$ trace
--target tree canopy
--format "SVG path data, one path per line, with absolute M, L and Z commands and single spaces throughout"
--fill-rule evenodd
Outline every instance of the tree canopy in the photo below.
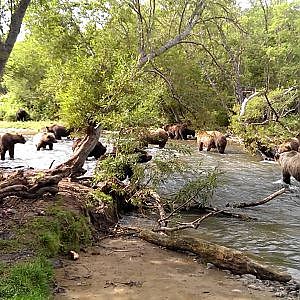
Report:
M 243 10 L 234 1 L 196 1 L 192 0 L 166 1 L 148 0 L 72 1 L 56 0 L 46 1 L 36 0 L 30 5 L 25 19 L 26 39 L 17 43 L 6 69 L 3 85 L 8 92 L 2 96 L 3 105 L 2 118 L 8 118 L 11 113 L 7 108 L 26 107 L 35 119 L 55 118 L 60 119 L 72 126 L 82 127 L 88 118 L 101 122 L 106 128 L 118 128 L 122 126 L 157 126 L 167 122 L 179 122 L 190 121 L 195 128 L 217 129 L 232 124 L 230 128 L 241 133 L 246 124 L 270 120 L 262 126 L 280 125 L 274 117 L 274 108 L 290 131 L 300 130 L 295 121 L 299 116 L 299 95 L 298 88 L 300 52 L 297 38 L 300 34 L 300 14 L 298 1 L 254 2 L 249 9 Z M 264 96 L 245 106 L 247 113 L 239 119 L 239 111 L 245 99 L 257 91 L 266 94 L 270 99 L 269 103 Z M 281 106 L 271 105 L 280 98 Z M 284 94 L 287 89 L 293 89 L 293 94 Z

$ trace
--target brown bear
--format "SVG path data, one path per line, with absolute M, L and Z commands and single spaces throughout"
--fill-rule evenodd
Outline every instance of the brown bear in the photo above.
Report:
M 277 152 L 279 154 L 293 150 L 299 152 L 300 150 L 300 134 L 298 134 L 295 138 L 291 138 L 291 139 L 283 143 L 278 147 Z
M 300 153 L 296 151 L 292 150 L 293 151 L 284 152 L 275 156 L 275 158 L 278 162 L 282 169 L 282 173 L 283 181 L 287 184 L 291 184 L 291 180 L 290 179 L 292 175 L 296 180 L 300 182 Z
M 103 144 L 99 141 L 98 141 L 94 148 L 88 155 L 88 157 L 95 157 L 95 159 L 99 159 L 100 157 L 106 153 L 106 147 L 102 145 Z M 82 138 L 77 138 L 73 143 L 72 147 L 73 153 L 79 147 L 80 147 L 82 140 Z
M 8 149 L 9 153 L 9 156 L 12 161 L 14 158 L 14 145 L 17 143 L 25 144 L 26 142 L 25 138 L 21 135 L 17 134 L 4 133 L 0 138 L 1 159 L 1 160 L 5 160 L 5 154 Z
M 22 121 L 22 122 L 26 121 L 30 119 L 30 116 L 29 115 L 24 109 L 20 108 L 16 113 L 16 120 L 18 121 Z
M 57 141 L 53 133 L 38 133 L 33 137 L 33 141 L 36 146 L 38 152 L 41 148 L 46 149 L 46 146 L 50 147 L 49 148 L 49 150 L 53 150 L 53 143 L 57 143 Z
M 167 142 L 168 138 L 168 134 L 165 130 L 161 129 L 157 129 L 157 130 L 146 131 L 140 134 L 139 139 L 143 147 L 148 147 L 148 144 L 158 145 L 160 149 L 161 148 L 164 148 Z
M 72 129 L 67 129 L 63 126 L 61 125 L 53 124 L 55 125 L 47 126 L 46 127 L 47 132 L 53 133 L 55 137 L 57 140 L 61 140 L 62 137 L 68 137 L 72 131 Z
M 188 128 L 188 124 L 184 123 L 179 123 L 175 124 L 168 124 L 163 126 L 163 128 L 168 134 L 169 138 L 180 140 L 178 139 L 186 140 L 188 139 L 188 135 L 189 136 L 195 137 L 195 130 L 190 129 Z
M 208 149 L 206 150 L 209 151 L 214 148 L 216 148 L 217 149 L 219 153 L 224 154 L 227 143 L 227 139 L 226 138 L 221 132 L 217 131 L 199 131 L 196 136 L 197 138 L 197 144 L 199 151 L 202 151 L 204 147 Z

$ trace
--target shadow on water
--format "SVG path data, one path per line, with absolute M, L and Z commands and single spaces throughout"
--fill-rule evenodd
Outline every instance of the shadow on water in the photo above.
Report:
M 247 222 L 230 218 L 209 218 L 202 223 L 199 230 L 188 230 L 189 234 L 219 243 L 236 249 L 245 250 L 258 255 L 268 262 L 288 271 L 296 278 L 300 279 L 300 190 L 300 184 L 293 179 L 291 190 L 263 205 L 242 210 L 240 211 L 258 219 Z M 230 142 L 225 155 L 214 152 L 197 152 L 195 141 L 183 142 L 192 146 L 193 152 L 188 156 L 181 157 L 191 165 L 202 161 L 203 168 L 208 169 L 215 167 L 224 172 L 222 179 L 223 184 L 218 187 L 214 195 L 212 202 L 214 206 L 223 207 L 226 203 L 259 200 L 282 188 L 280 167 L 275 162 L 265 162 L 244 152 L 240 146 Z M 52 162 L 54 167 L 68 160 L 72 154 L 72 140 L 57 141 L 53 151 L 45 150 L 37 151 L 32 141 L 32 137 L 28 137 L 25 145 L 15 144 L 15 161 L 6 160 L 0 162 L 0 167 L 32 167 L 36 169 L 48 169 Z M 182 178 L 176 177 L 170 179 L 164 190 L 167 194 L 173 193 L 184 184 Z M 87 161 L 84 167 L 87 171 L 86 175 L 91 175 L 97 161 L 93 159 Z M 185 213 L 184 218 L 189 221 L 197 216 Z M 155 154 L 159 149 L 155 147 L 148 149 L 151 154 Z M 99 139 L 106 145 L 105 137 Z

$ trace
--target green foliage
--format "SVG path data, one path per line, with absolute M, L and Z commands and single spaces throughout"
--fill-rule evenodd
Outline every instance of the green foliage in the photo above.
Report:
M 90 207 L 94 207 L 100 204 L 101 206 L 103 203 L 112 204 L 113 202 L 113 198 L 109 195 L 108 195 L 103 192 L 98 190 L 94 190 L 92 193 L 91 198 L 91 202 L 88 202 L 86 205 L 87 207 L 92 206 Z
M 190 207 L 197 207 L 201 208 L 209 205 L 212 198 L 214 192 L 217 186 L 219 178 L 222 173 L 216 169 L 215 170 L 211 170 L 207 172 L 202 171 L 198 172 L 196 179 L 193 179 L 187 182 L 176 194 L 171 201 L 177 205 L 187 202 L 187 200 L 192 200 L 184 207 L 187 209 Z
M 243 116 L 233 116 L 231 122 L 231 128 L 234 133 L 242 137 L 247 148 L 251 151 L 255 151 L 257 148 L 257 141 L 272 148 L 276 145 L 288 138 L 295 136 L 299 133 L 300 129 L 298 108 L 299 102 L 298 90 L 297 89 L 287 92 L 281 89 L 277 89 L 268 94 L 268 98 L 272 107 L 276 112 L 280 120 L 276 121 L 276 116 L 274 112 L 268 104 L 266 98 L 263 96 L 256 97 L 250 100 L 247 105 Z M 240 107 L 236 107 L 237 112 Z
M 29 262 L 23 262 L 5 270 L 4 274 L 2 274 L 0 281 L 0 298 L 10 300 L 41 300 L 50 299 L 50 283 L 53 278 L 53 272 L 51 264 L 47 260 L 43 258 L 38 258 L 33 261 Z
M 38 243 L 37 247 L 42 254 L 50 257 L 54 256 L 60 253 L 66 253 L 71 250 L 79 250 L 81 246 L 90 244 L 91 240 L 91 229 L 86 219 L 82 216 L 80 216 L 73 212 L 54 208 L 50 212 L 50 217 L 48 218 L 43 217 L 34 219 L 28 226 L 28 230 L 33 231 L 34 235 L 38 237 Z

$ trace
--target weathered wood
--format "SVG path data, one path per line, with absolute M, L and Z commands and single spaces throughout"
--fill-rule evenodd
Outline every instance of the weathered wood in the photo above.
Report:
M 249 257 L 242 252 L 203 240 L 185 236 L 169 236 L 165 234 L 161 234 L 148 230 L 136 229 L 140 238 L 157 245 L 165 247 L 172 250 L 189 251 L 198 255 L 206 261 L 212 263 L 216 266 L 222 269 L 227 269 L 236 274 L 254 274 L 257 278 L 265 280 L 270 280 L 282 282 L 287 282 L 291 280 L 291 276 L 285 273 L 276 270 L 268 266 L 262 264 Z

